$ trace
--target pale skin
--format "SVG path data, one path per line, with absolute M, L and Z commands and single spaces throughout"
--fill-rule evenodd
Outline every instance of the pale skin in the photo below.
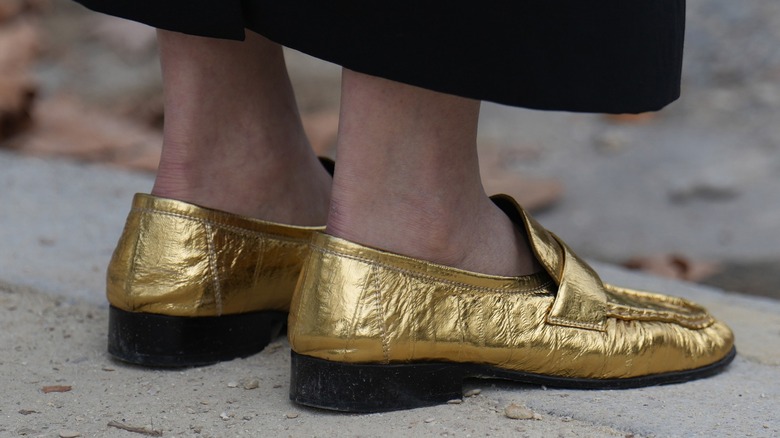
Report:
M 376 248 L 479 273 L 509 276 L 527 275 L 541 269 L 531 253 L 525 237 L 487 197 L 480 180 L 476 142 L 480 102 L 436 92 L 343 69 L 336 172 L 333 181 L 319 163 L 304 133 L 279 45 L 249 31 L 245 42 L 211 39 L 160 30 L 158 34 L 165 91 L 165 122 L 163 151 L 153 194 L 270 221 L 298 225 L 326 225 L 326 233 Z

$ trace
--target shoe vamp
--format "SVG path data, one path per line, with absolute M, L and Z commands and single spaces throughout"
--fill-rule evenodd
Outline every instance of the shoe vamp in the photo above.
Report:
M 604 331 L 561 326 L 547 323 L 546 318 L 552 303 L 552 297 L 537 296 L 525 297 L 520 300 L 500 294 L 480 297 L 462 297 L 458 315 L 453 317 L 429 318 L 408 331 L 411 336 L 391 336 L 406 331 L 398 327 L 389 329 L 388 352 L 391 361 L 451 361 L 482 364 L 522 372 L 578 378 L 624 378 L 697 368 L 714 362 L 728 354 L 733 344 L 733 337 L 729 329 L 718 322 L 701 329 L 692 329 L 679 324 L 656 320 L 628 320 L 610 317 Z M 436 314 L 438 305 L 434 305 L 432 313 Z
M 693 329 L 704 328 L 714 323 L 715 319 L 702 307 L 690 301 L 681 298 L 643 291 L 634 290 L 605 284 L 605 290 L 607 298 L 607 311 L 610 316 L 621 319 L 628 320 L 661 321 L 675 323 Z
M 598 379 L 631 377 L 698 368 L 714 362 L 727 355 L 733 344 L 733 336 L 725 325 L 715 322 L 704 328 L 694 329 L 663 321 L 629 320 L 610 317 L 604 331 L 562 326 L 548 323 L 546 319 L 553 304 L 554 294 L 527 294 L 475 291 L 450 291 L 439 290 L 427 295 L 387 301 L 382 300 L 382 320 L 344 315 L 344 337 L 335 338 L 324 333 L 310 335 L 296 341 L 296 351 L 325 359 L 357 363 L 391 363 L 452 362 L 485 365 L 515 371 L 565 377 Z M 364 320 L 367 324 L 353 325 L 356 320 Z

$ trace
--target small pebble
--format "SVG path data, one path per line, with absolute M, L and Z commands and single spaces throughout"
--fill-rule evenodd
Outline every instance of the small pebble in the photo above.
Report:
M 61 431 L 60 431 L 58 436 L 61 438 L 73 438 L 82 437 L 81 433 L 74 431 L 67 430 L 63 430 Z
M 258 379 L 249 379 L 243 383 L 243 388 L 246 390 L 250 390 L 258 388 L 260 383 Z
M 295 412 L 289 412 L 285 414 L 286 418 L 290 419 L 294 419 L 298 417 L 299 415 L 299 413 Z
M 231 417 L 225 412 L 223 412 L 220 414 L 220 418 L 223 420 L 227 420 Z
M 453 399 L 446 402 L 449 404 L 462 404 L 463 402 L 463 400 L 461 399 Z
M 228 382 L 227 385 L 230 388 L 236 388 L 238 387 L 238 383 L 234 381 L 230 381 L 232 382 Z
M 478 395 L 481 394 L 481 389 L 477 388 L 473 389 L 471 389 L 467 391 L 464 393 L 464 397 L 473 397 Z
M 531 410 L 524 406 L 519 405 L 512 403 L 505 408 L 504 413 L 507 418 L 516 419 L 541 419 L 538 415 Z
M 433 423 L 435 420 L 435 418 L 431 417 L 426 419 L 423 421 L 426 423 Z

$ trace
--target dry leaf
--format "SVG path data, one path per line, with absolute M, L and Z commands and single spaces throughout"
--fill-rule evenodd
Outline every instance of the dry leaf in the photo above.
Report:
M 507 169 L 508 165 L 515 165 L 524 161 L 531 161 L 537 159 L 539 154 L 539 148 L 528 146 L 521 146 L 501 147 L 489 141 L 482 140 L 479 147 L 480 157 L 480 168 L 483 184 L 488 194 L 494 194 L 503 193 L 511 196 L 528 211 L 538 211 L 551 207 L 562 198 L 564 191 L 564 186 L 557 178 L 537 178 L 521 176 L 517 170 Z
M 115 103 L 112 107 L 112 112 L 118 116 L 126 117 L 139 122 L 145 126 L 158 130 L 162 130 L 164 119 L 164 110 L 162 89 L 135 94 L 124 96 Z
M 154 28 L 137 22 L 118 18 L 106 15 L 96 15 L 93 20 L 91 31 L 94 36 L 106 42 L 117 51 L 126 55 L 137 56 L 146 53 L 156 45 L 156 32 Z
M 49 393 L 53 393 L 68 392 L 72 390 L 72 386 L 62 385 L 52 385 L 50 386 L 45 386 L 42 388 L 42 392 L 47 394 Z
M 14 18 L 23 12 L 26 6 L 24 0 L 2 0 L 0 3 L 0 24 L 6 21 L 10 20 Z
M 31 111 L 37 88 L 30 74 L 30 70 L 39 50 L 39 35 L 38 28 L 29 20 L 20 19 L 0 25 L 0 141 L 20 132 L 29 125 L 31 117 Z M 24 1 L 8 0 L 3 0 L 0 4 L 0 20 L 13 14 L 21 14 L 26 5 Z
M 83 161 L 107 163 L 130 169 L 153 171 L 157 169 L 162 143 L 162 132 L 141 125 L 129 119 L 115 116 L 87 107 L 74 98 L 61 96 L 42 101 L 36 105 L 33 115 L 33 123 L 28 131 L 10 141 L 10 146 L 20 152 L 33 155 L 69 157 Z
M 694 260 L 678 254 L 661 254 L 651 256 L 635 257 L 623 263 L 624 267 L 649 273 L 659 276 L 693 282 L 701 280 L 710 276 L 719 271 L 717 263 Z
M 37 12 L 42 10 L 48 6 L 49 0 L 2 0 L 0 3 L 0 26 L 5 22 L 12 20 L 29 11 Z
M 32 109 L 37 89 L 32 79 L 23 75 L 9 74 L 0 76 L 0 141 L 5 139 L 22 131 L 30 125 Z
M 17 20 L 7 25 L 0 26 L 0 75 L 4 75 L 10 73 L 25 73 L 31 67 L 37 56 L 40 50 L 40 43 L 39 30 L 33 23 L 28 20 Z
M 52 0 L 24 0 L 26 10 L 36 12 L 40 12 L 46 10 L 46 8 L 50 7 Z
M 562 198 L 564 191 L 563 185 L 559 180 L 551 178 L 523 178 L 515 173 L 494 169 L 482 171 L 483 183 L 488 194 L 494 194 L 503 193 L 511 196 L 528 211 L 539 211 L 550 207 Z
M 151 429 L 143 427 L 126 425 L 126 424 L 116 421 L 110 421 L 107 426 L 131 432 L 148 436 L 159 437 L 163 436 L 163 432 L 160 430 Z
M 519 405 L 514 403 L 512 403 L 506 407 L 504 413 L 507 418 L 514 419 L 532 419 L 537 420 L 542 418 L 537 414 L 523 405 Z

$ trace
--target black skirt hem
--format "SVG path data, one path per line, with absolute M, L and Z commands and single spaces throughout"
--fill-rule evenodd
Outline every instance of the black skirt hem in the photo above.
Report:
M 659 110 L 679 97 L 686 0 L 513 0 L 461 6 L 434 0 L 367 2 L 363 0 L 170 0 L 155 3 L 150 0 L 76 0 L 91 9 L 165 29 L 199 36 L 243 40 L 246 28 L 281 44 L 349 69 L 440 92 L 509 105 L 544 110 L 610 113 L 635 113 Z

